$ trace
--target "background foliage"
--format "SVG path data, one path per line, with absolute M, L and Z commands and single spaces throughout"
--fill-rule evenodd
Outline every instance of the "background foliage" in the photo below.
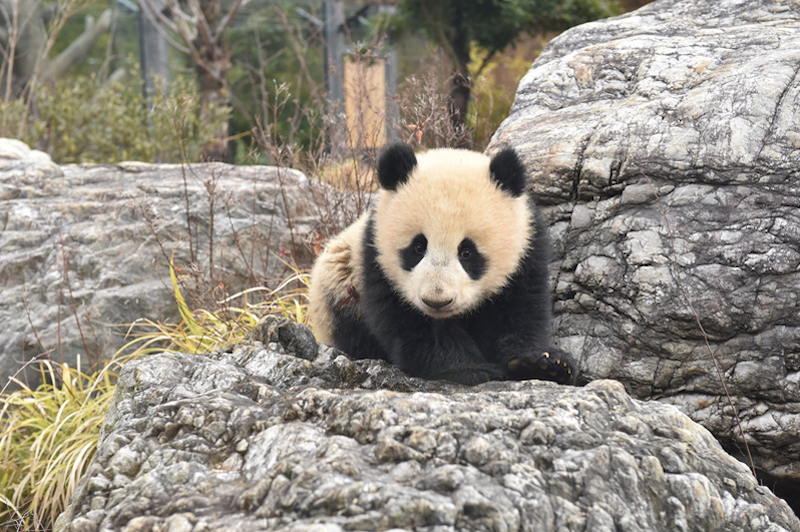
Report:
M 0 103 L 0 112 L 17 114 L 17 120 L 26 121 L 27 126 L 22 131 L 21 140 L 46 152 L 58 163 L 113 163 L 125 160 L 178 162 L 182 160 L 198 160 L 201 146 L 212 139 L 215 131 L 228 120 L 228 109 L 216 107 L 213 121 L 201 121 L 197 112 L 197 91 L 186 77 L 177 77 L 170 83 L 166 91 L 159 91 L 151 103 L 143 96 L 140 84 L 115 81 L 107 82 L 94 74 L 74 76 L 57 81 L 54 85 L 40 85 L 35 88 L 36 113 L 28 115 L 17 100 L 4 104 Z

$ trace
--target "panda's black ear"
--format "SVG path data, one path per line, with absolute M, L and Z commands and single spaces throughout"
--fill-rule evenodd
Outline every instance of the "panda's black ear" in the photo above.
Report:
M 491 178 L 504 190 L 508 192 L 515 197 L 522 195 L 525 189 L 527 182 L 527 176 L 525 168 L 516 152 L 513 148 L 507 147 L 501 150 L 492 158 L 489 166 Z
M 382 188 L 392 191 L 407 181 L 417 164 L 417 160 L 413 150 L 409 145 L 401 143 L 394 143 L 383 148 L 379 157 L 377 173 L 378 173 L 378 179 Z

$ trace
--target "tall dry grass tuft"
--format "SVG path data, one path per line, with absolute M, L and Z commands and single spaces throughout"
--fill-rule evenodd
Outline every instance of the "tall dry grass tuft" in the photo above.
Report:
M 23 530 L 49 530 L 58 514 L 65 508 L 71 495 L 95 454 L 98 431 L 113 396 L 116 372 L 127 357 L 120 355 L 105 363 L 102 369 L 90 374 L 83 373 L 80 368 L 45 360 L 39 362 L 43 383 L 33 390 L 17 380 L 20 389 L 8 394 L 0 395 L 0 504 L 0 529 Z
M 173 324 L 143 320 L 129 327 L 130 341 L 97 370 L 84 373 L 80 366 L 74 368 L 66 364 L 57 364 L 45 357 L 38 361 L 43 383 L 34 389 L 15 379 L 19 389 L 10 393 L 0 392 L 0 530 L 51 530 L 56 517 L 65 509 L 73 492 L 95 454 L 99 432 L 114 393 L 118 374 L 125 363 L 150 354 L 162 352 L 207 353 L 243 339 L 245 334 L 267 315 L 278 314 L 302 324 L 306 319 L 308 274 L 297 269 L 273 290 L 257 287 L 235 295 L 219 303 L 219 310 L 190 309 L 181 290 L 178 272 L 169 267 L 181 322 Z M 234 300 L 244 302 L 238 306 L 231 305 Z M 258 299 L 259 303 L 249 304 L 250 299 Z

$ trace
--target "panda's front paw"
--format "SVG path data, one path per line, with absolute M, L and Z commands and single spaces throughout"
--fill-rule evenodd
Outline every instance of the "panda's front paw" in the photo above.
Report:
M 541 353 L 532 353 L 508 362 L 509 377 L 513 380 L 526 380 L 533 379 L 554 381 L 560 384 L 575 384 L 577 373 L 575 363 L 571 355 L 561 350 L 553 348 L 549 348 Z

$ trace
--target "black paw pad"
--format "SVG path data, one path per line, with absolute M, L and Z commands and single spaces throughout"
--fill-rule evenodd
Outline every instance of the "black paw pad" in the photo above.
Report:
M 566 352 L 554 348 L 550 348 L 540 353 L 531 354 L 509 361 L 508 365 L 509 377 L 514 380 L 526 380 L 533 379 L 554 381 L 560 384 L 575 384 L 577 373 L 573 358 Z

